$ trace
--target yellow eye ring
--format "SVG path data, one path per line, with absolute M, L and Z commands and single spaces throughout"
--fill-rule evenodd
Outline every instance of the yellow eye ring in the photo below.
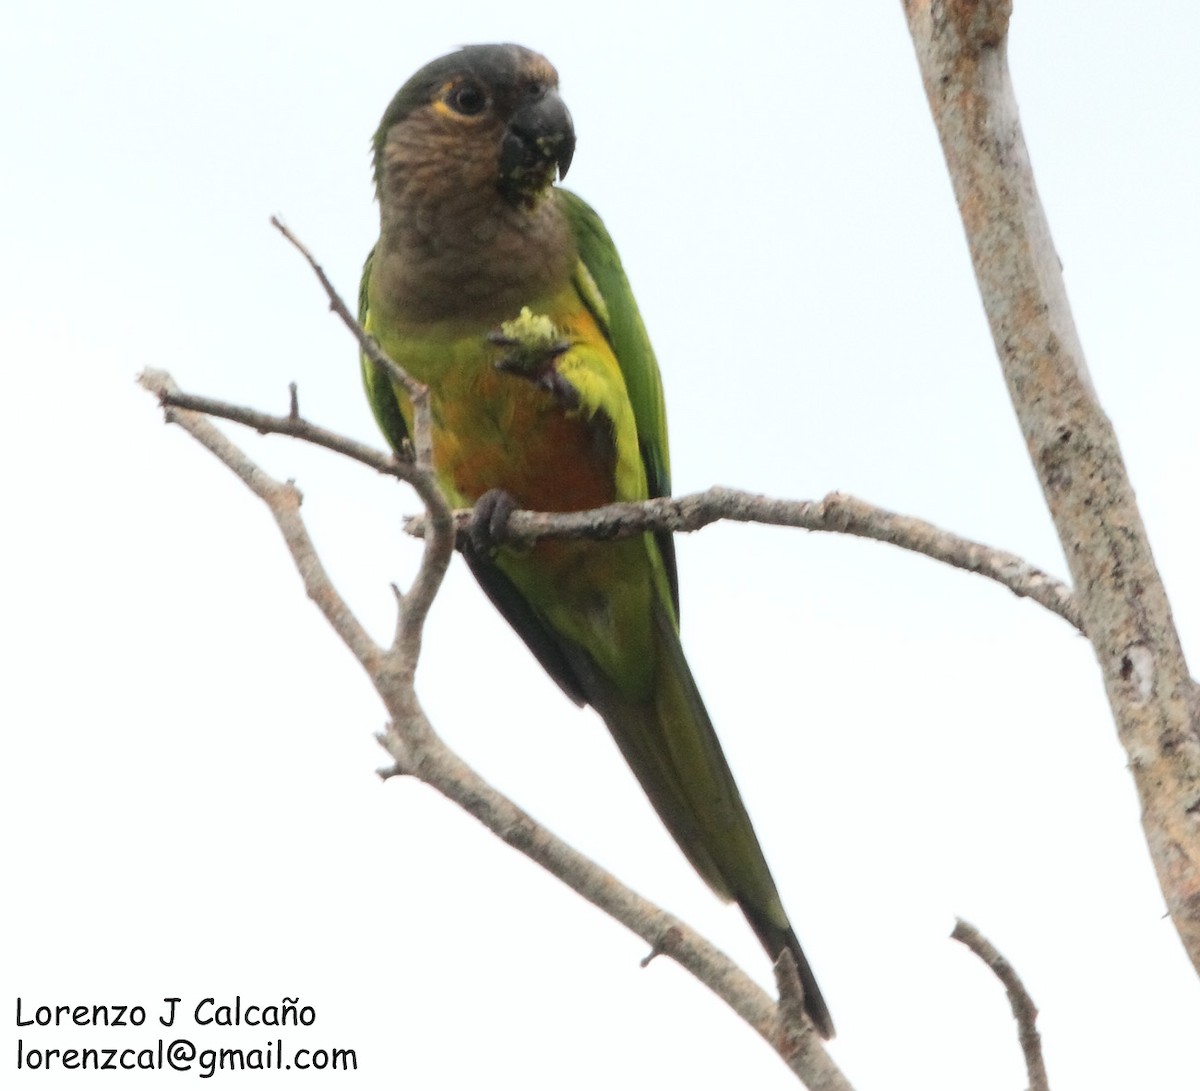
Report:
M 465 80 L 450 85 L 443 94 L 442 101 L 454 112 L 465 117 L 472 117 L 480 114 L 490 105 L 486 90 L 473 80 Z

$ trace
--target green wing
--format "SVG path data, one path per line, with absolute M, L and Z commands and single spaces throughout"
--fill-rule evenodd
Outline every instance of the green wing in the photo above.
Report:
M 670 495 L 670 472 L 665 404 L 659 371 L 655 356 L 614 243 L 596 212 L 576 195 L 560 188 L 557 193 L 574 233 L 583 270 L 576 278 L 577 289 L 595 316 L 615 353 L 627 387 L 639 433 L 639 442 L 646 467 L 651 497 Z
M 408 430 L 390 379 L 383 370 L 374 365 L 364 354 L 359 354 L 364 385 L 373 414 L 381 430 L 395 452 L 402 452 L 409 439 Z M 366 332 L 372 333 L 368 297 L 368 284 L 375 251 L 374 246 L 365 260 L 358 296 L 358 321 Z
M 569 190 L 554 190 L 572 228 L 581 263 L 575 279 L 577 289 L 598 322 L 612 348 L 622 372 L 637 425 L 639 446 L 651 498 L 671 495 L 669 449 L 664 395 L 657 362 L 615 245 L 599 216 L 588 204 Z M 659 532 L 655 537 L 667 572 L 676 618 L 680 610 L 673 535 Z

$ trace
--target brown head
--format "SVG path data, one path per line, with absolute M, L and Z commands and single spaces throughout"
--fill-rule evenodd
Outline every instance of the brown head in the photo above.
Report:
M 560 211 L 547 199 L 556 175 L 566 175 L 576 142 L 569 112 L 559 95 L 557 71 L 542 55 L 514 44 L 469 46 L 427 64 L 404 84 L 389 104 L 373 140 L 375 180 L 381 215 L 381 241 L 375 255 L 376 293 L 400 314 L 415 318 L 445 317 L 460 309 L 479 314 L 485 306 L 509 318 L 544 285 L 561 282 L 573 267 L 573 250 Z
M 452 174 L 459 188 L 493 188 L 511 203 L 532 205 L 558 176 L 566 176 L 576 142 L 570 115 L 558 92 L 558 76 L 552 65 L 540 54 L 516 45 L 469 46 L 431 62 L 409 79 L 390 102 L 374 139 L 375 180 L 381 200 L 394 175 L 419 170 L 427 163 Z

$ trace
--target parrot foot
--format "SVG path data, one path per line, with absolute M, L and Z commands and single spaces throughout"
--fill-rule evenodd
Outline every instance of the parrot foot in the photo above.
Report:
M 489 333 L 486 338 L 492 345 L 509 350 L 494 363 L 498 370 L 524 378 L 551 394 L 563 409 L 570 411 L 580 408 L 579 392 L 557 371 L 557 360 L 571 348 L 571 342 L 562 338 L 554 325 L 547 316 L 535 316 L 524 307 L 519 318 L 501 324 L 500 328 Z
M 469 548 L 479 556 L 489 558 L 506 539 L 509 516 L 519 507 L 514 496 L 503 489 L 493 488 L 481 495 L 474 505 L 471 518 L 466 531 Z

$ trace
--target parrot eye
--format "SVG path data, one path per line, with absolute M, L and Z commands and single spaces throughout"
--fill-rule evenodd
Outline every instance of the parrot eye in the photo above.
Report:
M 458 113 L 465 116 L 473 116 L 482 112 L 487 105 L 487 95 L 480 86 L 472 82 L 465 82 L 451 89 L 446 100 L 449 106 Z
M 525 93 L 527 98 L 534 100 L 541 98 L 545 91 L 545 84 L 540 81 L 532 80 L 525 85 Z

